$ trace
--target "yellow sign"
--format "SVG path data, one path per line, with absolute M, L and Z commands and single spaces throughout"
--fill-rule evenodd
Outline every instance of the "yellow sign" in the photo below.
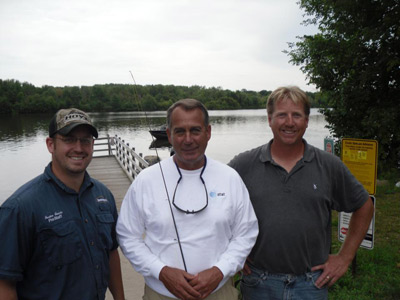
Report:
M 377 159 L 377 148 L 378 146 L 377 141 L 373 140 L 356 139 L 352 139 L 344 138 L 342 141 L 342 160 L 344 164 L 348 167 L 351 172 L 364 187 L 368 191 L 370 195 L 374 195 L 376 190 Z

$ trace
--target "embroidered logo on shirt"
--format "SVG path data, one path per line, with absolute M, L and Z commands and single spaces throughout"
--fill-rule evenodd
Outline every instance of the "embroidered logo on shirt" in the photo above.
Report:
M 211 191 L 209 194 L 209 195 L 211 198 L 215 198 L 219 197 L 217 198 L 225 197 L 225 193 L 223 192 L 219 192 Z
M 102 196 L 96 199 L 98 201 L 96 202 L 102 203 L 100 202 L 104 202 L 108 203 L 108 200 L 104 198 L 101 198 L 104 196 Z
M 60 219 L 63 218 L 63 212 L 61 211 L 57 212 L 53 212 L 55 213 L 44 217 L 46 221 L 47 220 L 50 223 Z

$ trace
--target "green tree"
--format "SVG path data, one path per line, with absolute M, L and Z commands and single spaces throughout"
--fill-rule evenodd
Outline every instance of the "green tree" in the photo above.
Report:
M 138 110 L 142 109 L 145 111 L 152 111 L 157 110 L 157 103 L 153 96 L 148 94 L 144 96 L 143 99 L 139 100 L 139 101 L 138 105 L 140 106 Z
M 8 100 L 6 96 L 0 96 L 0 114 L 10 114 L 12 111 L 12 106 L 10 102 Z
M 54 113 L 58 108 L 75 107 L 87 111 L 134 111 L 141 110 L 139 103 L 143 102 L 142 105 L 144 110 L 152 111 L 157 110 L 166 110 L 171 104 L 179 99 L 188 98 L 194 98 L 200 100 L 210 109 L 242 109 L 265 108 L 266 95 L 271 92 L 264 91 L 258 92 L 243 89 L 235 91 L 224 90 L 220 87 L 207 88 L 203 86 L 194 86 L 152 85 L 147 86 L 120 84 L 111 84 L 88 86 L 76 86 L 54 87 L 46 85 L 41 87 L 36 87 L 31 84 L 14 80 L 0 80 L 0 114 L 23 113 L 50 112 Z
M 371 139 L 379 140 L 379 170 L 383 171 L 389 168 L 399 170 L 400 156 L 400 133 L 399 129 L 400 111 L 399 99 L 400 67 L 400 7 L 399 0 L 301 0 L 299 3 L 307 18 L 304 23 L 317 25 L 319 30 L 318 34 L 301 36 L 298 42 L 289 44 L 290 51 L 288 53 L 293 64 L 301 66 L 301 70 L 307 75 L 309 82 L 316 85 L 324 96 L 319 95 L 319 99 L 326 99 L 327 106 L 322 111 L 328 121 L 330 130 L 334 137 L 339 138 L 347 137 Z

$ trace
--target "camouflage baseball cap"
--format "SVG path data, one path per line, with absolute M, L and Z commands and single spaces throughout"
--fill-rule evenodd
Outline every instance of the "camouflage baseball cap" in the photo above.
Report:
M 69 109 L 61 109 L 55 114 L 50 122 L 49 129 L 49 136 L 51 137 L 57 133 L 63 135 L 67 135 L 76 127 L 82 125 L 87 125 L 91 132 L 96 139 L 98 135 L 97 129 L 93 125 L 89 116 L 84 112 L 75 108 L 71 108 Z

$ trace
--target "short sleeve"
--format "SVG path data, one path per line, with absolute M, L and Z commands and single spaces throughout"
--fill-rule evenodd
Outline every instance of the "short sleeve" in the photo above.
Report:
M 30 228 L 25 224 L 29 224 L 28 216 L 23 216 L 23 214 L 18 207 L 7 206 L 3 205 L 0 209 L 0 234 L 2 241 L 2 245 L 0 248 L 0 278 L 16 281 L 21 281 L 23 278 L 23 273 L 29 259 L 31 248 L 31 243 L 32 237 Z

